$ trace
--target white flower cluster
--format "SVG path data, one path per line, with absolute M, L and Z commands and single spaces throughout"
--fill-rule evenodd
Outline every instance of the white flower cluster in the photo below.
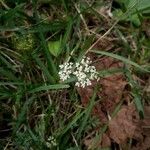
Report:
M 72 73 L 71 69 L 72 70 L 73 63 L 71 62 L 69 63 L 64 63 L 63 65 L 59 65 L 60 70 L 59 73 L 60 79 L 63 81 L 68 80 L 66 79 L 70 78 L 70 74 Z
M 85 88 L 83 87 L 88 86 L 92 84 L 91 81 L 92 80 L 97 79 L 95 80 L 99 80 L 97 71 L 96 70 L 95 66 L 92 66 L 91 64 L 92 62 L 89 57 L 83 57 L 81 61 L 80 62 L 75 64 L 75 68 L 73 70 L 73 63 L 69 62 L 71 63 L 64 63 L 64 64 L 59 66 L 60 68 L 60 70 L 59 75 L 61 80 L 64 81 L 69 78 L 71 74 L 75 75 L 77 79 L 77 81 L 75 85 L 75 86 Z
M 48 139 L 48 143 L 47 141 L 46 144 L 48 148 L 52 148 L 53 146 L 57 146 L 56 139 L 52 136 L 51 135 Z

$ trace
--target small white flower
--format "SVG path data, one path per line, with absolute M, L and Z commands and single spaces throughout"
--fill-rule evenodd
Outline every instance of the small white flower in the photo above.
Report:
M 64 81 L 68 79 L 68 77 L 69 79 L 72 72 L 71 70 L 72 70 L 73 63 L 71 62 L 69 63 L 64 63 L 63 65 L 59 65 L 60 70 L 58 74 L 59 74 L 61 80 Z
M 80 87 L 80 83 L 78 81 L 77 83 L 76 81 L 75 86 Z
M 80 64 L 78 63 L 76 63 L 76 67 L 78 68 Z
M 96 66 L 92 66 L 90 65 L 92 62 L 89 57 L 83 57 L 83 58 L 80 63 L 76 63 L 76 65 L 75 72 L 73 74 L 77 77 L 77 81 L 75 85 L 75 86 L 85 88 L 83 87 L 88 86 L 92 84 L 91 81 L 91 80 L 98 79 L 98 74 L 95 67 Z
M 92 62 L 89 57 L 83 57 L 81 61 L 76 63 L 75 66 L 74 70 L 72 70 L 73 68 L 73 64 L 72 62 L 68 63 L 64 63 L 64 64 L 59 66 L 60 68 L 59 75 L 61 80 L 64 81 L 68 79 L 68 77 L 69 79 L 71 74 L 75 75 L 77 79 L 77 83 L 76 81 L 75 86 L 85 88 L 85 87 L 90 85 L 93 83 L 90 81 L 96 79 L 98 81 L 99 79 L 98 74 L 94 65 L 93 67 L 91 64 Z

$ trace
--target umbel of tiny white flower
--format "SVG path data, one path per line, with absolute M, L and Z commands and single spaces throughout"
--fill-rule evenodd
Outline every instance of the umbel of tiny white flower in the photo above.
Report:
M 86 86 L 88 86 L 92 84 L 91 81 L 92 80 L 97 79 L 98 81 L 98 74 L 94 65 L 93 67 L 91 64 L 92 62 L 89 57 L 83 57 L 83 60 L 82 58 L 81 63 L 76 63 L 76 67 L 74 72 L 73 73 L 77 78 L 76 86 L 84 88 Z
M 64 64 L 59 66 L 60 68 L 60 70 L 59 75 L 61 80 L 64 81 L 71 77 L 69 76 L 72 74 L 76 76 L 77 80 L 77 83 L 76 81 L 75 86 L 85 88 L 83 87 L 88 86 L 92 84 L 91 81 L 92 80 L 96 79 L 99 80 L 97 71 L 96 70 L 95 66 L 92 66 L 91 64 L 92 62 L 89 57 L 83 57 L 81 61 L 76 63 L 75 62 L 75 67 L 73 70 L 73 63 L 69 62 L 71 63 L 64 63 Z
M 66 79 L 70 78 L 71 72 L 72 74 L 71 68 L 72 70 L 73 63 L 71 62 L 69 63 L 64 63 L 63 65 L 59 65 L 60 70 L 59 73 L 60 79 L 63 81 L 68 80 Z

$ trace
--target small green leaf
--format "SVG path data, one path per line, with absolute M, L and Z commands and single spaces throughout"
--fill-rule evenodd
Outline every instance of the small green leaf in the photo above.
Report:
M 61 40 L 57 41 L 52 41 L 48 42 L 48 46 L 49 50 L 53 56 L 54 55 L 56 57 L 60 54 L 61 50 Z

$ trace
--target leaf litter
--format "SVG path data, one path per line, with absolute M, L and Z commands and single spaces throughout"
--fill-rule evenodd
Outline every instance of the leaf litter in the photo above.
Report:
M 132 139 L 133 143 L 132 144 L 132 149 L 139 150 L 145 150 L 149 148 L 150 148 L 150 134 L 146 134 L 147 132 L 150 133 L 149 127 L 150 125 L 150 107 L 146 108 L 145 109 L 145 113 L 149 115 L 149 118 L 145 118 L 144 120 L 140 120 L 138 113 L 136 110 L 135 105 L 131 101 L 131 97 L 129 93 L 128 84 L 125 77 L 123 73 L 114 73 L 114 74 L 104 77 L 103 77 L 98 81 L 99 82 L 93 81 L 92 85 L 85 88 L 77 88 L 77 90 L 81 98 L 81 103 L 85 108 L 88 104 L 90 99 L 93 93 L 94 87 L 95 87 L 97 83 L 100 87 L 99 91 L 97 93 L 97 102 L 92 111 L 92 115 L 97 117 L 100 121 L 99 125 L 96 129 L 92 129 L 94 133 L 103 127 L 102 126 L 108 123 L 108 127 L 107 132 L 103 133 L 102 138 L 98 145 L 98 147 L 102 147 L 103 148 L 108 147 L 112 145 L 112 143 L 115 143 L 119 145 L 128 144 L 130 139 Z M 124 67 L 124 64 L 121 62 L 112 58 L 107 57 L 101 58 L 97 58 L 93 54 L 89 54 L 90 56 L 95 62 L 94 64 L 97 69 L 97 70 L 120 69 Z M 84 138 L 83 142 L 87 149 L 90 149 L 92 143 L 95 139 L 95 135 L 88 135 L 88 136 Z M 121 107 L 119 111 L 115 117 L 110 116 L 121 101 L 121 100 L 125 100 Z

